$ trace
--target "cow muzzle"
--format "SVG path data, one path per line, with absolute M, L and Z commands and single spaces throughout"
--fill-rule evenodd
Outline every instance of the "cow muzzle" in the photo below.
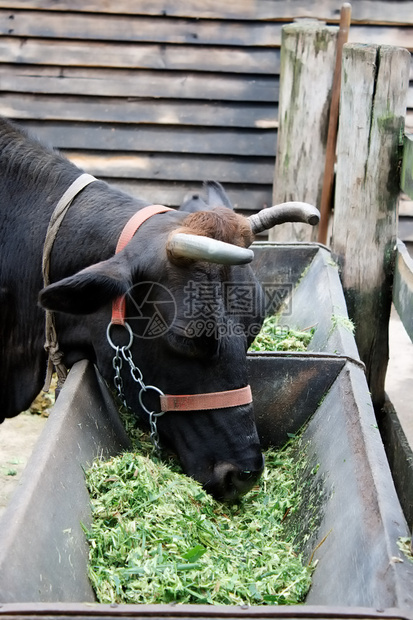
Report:
M 225 502 L 234 502 L 253 488 L 260 478 L 264 468 L 264 458 L 262 454 L 253 469 L 247 470 L 242 470 L 236 465 L 230 462 L 218 462 L 213 469 L 211 479 L 203 485 L 205 490 L 211 494 L 215 499 Z
M 126 321 L 124 325 L 130 336 L 129 343 L 121 347 L 114 344 L 110 333 L 112 324 L 108 327 L 107 338 L 110 345 L 115 351 L 113 366 L 115 370 L 114 383 L 119 396 L 125 407 L 129 408 L 123 392 L 123 380 L 121 374 L 122 366 L 125 361 L 130 368 L 131 376 L 139 387 L 139 403 L 148 416 L 150 431 L 150 437 L 156 451 L 161 452 L 160 440 L 157 425 L 158 418 L 169 412 L 186 412 L 209 411 L 225 410 L 234 407 L 240 407 L 252 404 L 252 396 L 250 386 L 226 391 L 184 395 L 175 395 L 165 394 L 155 386 L 145 384 L 141 370 L 134 364 L 130 350 L 133 339 L 132 330 Z M 242 467 L 232 462 L 219 461 L 212 466 L 206 478 L 201 480 L 196 474 L 194 476 L 215 499 L 226 502 L 232 502 L 249 491 L 256 483 L 261 476 L 264 466 L 264 460 L 258 442 L 249 461 L 249 468 Z M 150 392 L 154 393 L 159 399 L 159 411 L 152 410 L 145 405 L 145 397 Z

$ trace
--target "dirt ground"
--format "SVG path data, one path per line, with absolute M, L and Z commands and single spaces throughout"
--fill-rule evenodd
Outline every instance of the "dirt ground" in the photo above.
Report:
M 50 410 L 54 403 L 54 394 L 55 380 L 54 378 L 48 394 L 43 393 L 36 398 L 31 408 L 31 412 L 24 412 L 14 418 L 6 419 L 0 426 L 0 518 L 12 494 L 19 482 L 23 471 L 32 452 L 34 446 L 46 422 Z
M 36 415 L 27 413 L 23 413 L 15 418 L 7 419 L 0 427 L 0 517 L 4 510 L 12 493 L 19 482 L 22 472 L 26 465 L 32 451 L 34 445 L 38 438 L 47 418 L 40 415 Z
M 45 416 L 23 413 L 16 417 L 5 421 L 0 427 L 0 518 L 6 506 L 21 477 L 22 472 L 32 451 L 33 447 L 47 420 Z M 386 383 L 386 389 L 397 411 L 410 445 L 413 447 L 413 408 L 412 404 L 413 386 L 413 345 L 406 333 L 397 314 L 393 312 L 390 323 L 390 359 Z

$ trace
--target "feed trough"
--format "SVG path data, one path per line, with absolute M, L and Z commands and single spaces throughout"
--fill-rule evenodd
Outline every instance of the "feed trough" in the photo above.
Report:
M 298 328 L 315 327 L 314 335 L 306 352 L 251 353 L 248 358 L 250 378 L 259 433 L 263 446 L 282 445 L 286 438 L 306 424 L 303 437 L 308 454 L 308 467 L 313 473 L 306 482 L 312 497 L 318 497 L 318 528 L 305 535 L 304 555 L 317 561 L 312 584 L 304 606 L 236 607 L 174 605 L 113 606 L 97 604 L 87 576 L 88 548 L 81 525 L 90 523 L 89 497 L 85 486 L 83 471 L 96 456 L 109 456 L 129 447 L 129 442 L 107 389 L 92 363 L 80 362 L 72 369 L 0 525 L 0 616 L 57 617 L 142 617 L 146 616 L 221 617 L 378 617 L 409 617 L 413 601 L 413 565 L 398 548 L 398 539 L 410 535 L 395 490 L 376 423 L 363 369 L 349 325 L 337 268 L 328 250 L 317 244 L 286 244 L 256 243 L 254 268 L 266 291 L 269 312 L 279 312 L 279 324 Z M 306 518 L 305 508 L 301 515 L 304 534 Z

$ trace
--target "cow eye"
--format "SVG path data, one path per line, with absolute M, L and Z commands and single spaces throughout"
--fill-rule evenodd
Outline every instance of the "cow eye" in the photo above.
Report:
M 216 354 L 218 346 L 216 338 L 194 335 L 191 332 L 189 337 L 182 328 L 175 329 L 169 330 L 166 335 L 167 344 L 174 352 L 185 357 L 202 359 L 205 358 L 210 358 Z

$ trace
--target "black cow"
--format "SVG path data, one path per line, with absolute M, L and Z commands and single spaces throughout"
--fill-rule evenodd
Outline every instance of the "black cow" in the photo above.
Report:
M 57 332 L 64 363 L 69 367 L 84 357 L 94 362 L 109 384 L 114 380 L 114 351 L 106 336 L 111 317 L 111 304 L 114 299 L 125 295 L 129 332 L 122 326 L 112 326 L 108 339 L 121 347 L 131 337 L 128 352 L 144 383 L 168 394 L 176 395 L 231 391 L 247 386 L 246 351 L 262 320 L 262 304 L 260 288 L 249 265 L 232 264 L 251 260 L 247 248 L 255 232 L 280 221 L 316 219 L 315 211 L 302 206 L 293 205 L 272 213 L 272 208 L 263 210 L 264 224 L 257 215 L 250 220 L 237 215 L 228 207 L 229 201 L 219 184 L 210 182 L 204 210 L 199 212 L 188 203 L 185 211 L 172 210 L 152 216 L 139 229 L 124 249 L 115 255 L 117 240 L 128 218 L 148 204 L 100 181 L 93 181 L 75 197 L 59 229 L 51 254 L 50 276 L 52 284 L 42 290 L 42 251 L 50 217 L 58 201 L 82 171 L 54 150 L 47 148 L 5 119 L 0 119 L 0 169 L 1 233 L 0 293 L 1 297 L 0 421 L 25 410 L 42 387 L 46 364 L 44 345 L 44 307 L 55 311 Z M 195 478 L 218 499 L 231 500 L 250 489 L 262 472 L 263 462 L 251 403 L 217 409 L 167 412 L 156 420 L 161 443 L 176 452 L 186 473 Z M 142 393 L 124 358 L 121 374 L 126 404 L 147 423 L 149 410 L 159 412 L 159 393 L 152 389 Z M 247 313 L 235 303 L 238 289 L 253 302 Z M 194 238 L 214 247 L 193 252 Z M 222 247 L 225 257 L 234 248 L 243 257 L 234 259 L 219 258 Z M 221 242 L 217 259 L 215 239 Z

